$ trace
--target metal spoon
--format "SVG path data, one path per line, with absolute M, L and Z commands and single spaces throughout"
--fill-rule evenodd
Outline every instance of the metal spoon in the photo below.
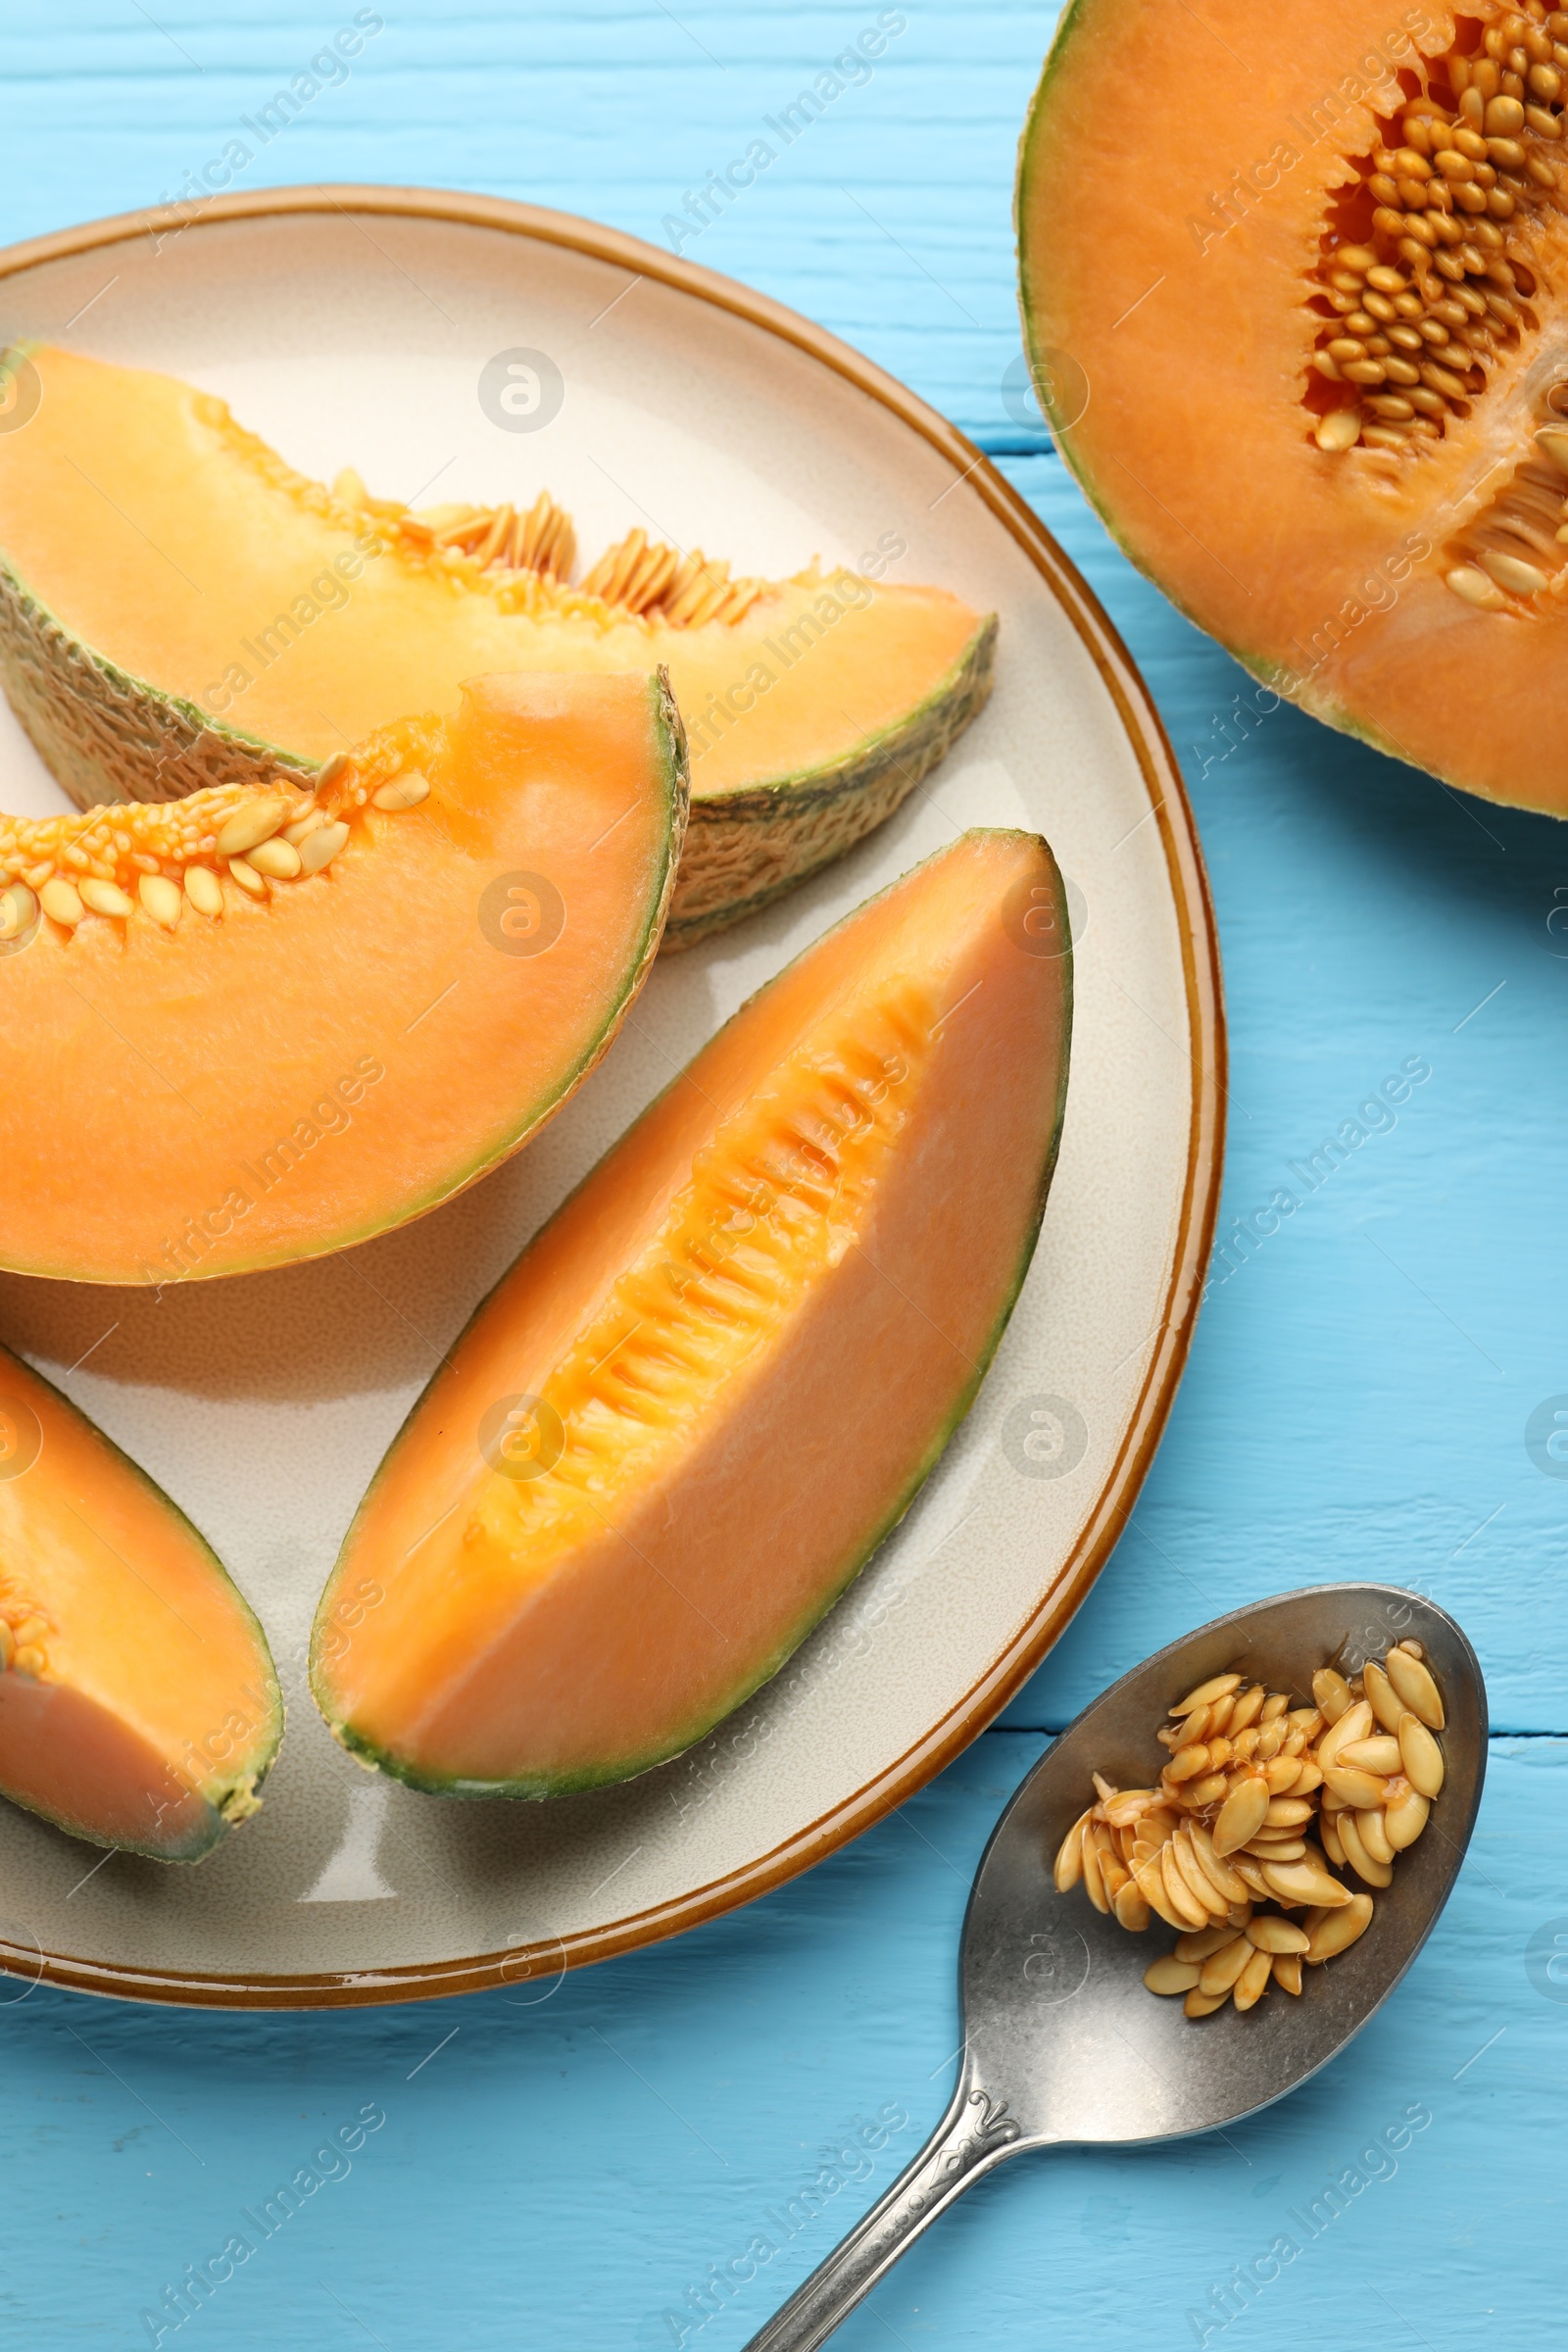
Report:
M 1471 1645 L 1452 1618 L 1421 1595 L 1382 1584 L 1338 1584 L 1309 1588 L 1220 1618 L 1149 1659 L 1091 1704 L 1054 1744 L 1008 1804 L 983 1855 L 967 1909 L 958 1970 L 965 2041 L 957 2090 L 931 2140 L 871 2211 L 752 2340 L 746 2352 L 814 2352 L 927 2224 L 984 2173 L 1024 2150 L 1070 2145 L 1145 2145 L 1211 2131 L 1261 2110 L 1318 2071 L 1360 2030 L 1410 1967 L 1449 1895 L 1474 1825 L 1485 1770 L 1488 1719 L 1483 1676 Z M 1130 1934 L 1093 1908 L 1080 1887 L 1058 1895 L 1051 1872 L 1057 1846 L 1092 1795 L 1095 1769 L 1121 1787 L 1150 1786 L 1159 1755 L 1152 1735 L 1173 1702 L 1213 1675 L 1238 1669 L 1309 1704 L 1305 1682 L 1325 1662 L 1351 1673 L 1406 1637 L 1420 1641 L 1446 1704 L 1445 1784 L 1420 1840 L 1398 1856 L 1366 1933 L 1345 1953 L 1308 1973 L 1298 1998 L 1274 1987 L 1257 2010 L 1188 2020 L 1180 2000 L 1150 1995 L 1142 1972 L 1174 1938 L 1157 1919 L 1147 1935 Z

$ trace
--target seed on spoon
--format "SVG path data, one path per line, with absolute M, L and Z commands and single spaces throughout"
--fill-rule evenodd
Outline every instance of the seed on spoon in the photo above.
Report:
M 1158 1995 L 1167 1996 L 1186 1993 L 1198 1984 L 1200 1971 L 1196 1963 L 1186 1962 L 1174 1956 L 1164 1956 L 1154 1961 L 1145 1973 L 1143 1981 L 1149 1989 Z
M 1375 1719 L 1385 1734 L 1396 1735 L 1398 1717 L 1403 1710 L 1402 1702 L 1398 1699 L 1382 1668 L 1373 1661 L 1368 1661 L 1362 1672 L 1363 1692 L 1372 1708 Z
M 1274 1954 L 1301 1953 L 1307 1949 L 1310 1940 L 1305 1932 L 1292 1922 L 1271 1917 L 1262 1917 L 1250 1921 L 1244 1934 L 1256 1947 Z
M 1254 1949 L 1250 1953 L 1232 1990 L 1233 2005 L 1240 2011 L 1250 2009 L 1266 1992 L 1272 1977 L 1272 1955 L 1267 1950 Z
M 1304 1958 L 1308 1966 L 1315 1966 L 1342 1952 L 1357 1939 L 1371 1922 L 1374 1907 L 1371 1895 L 1358 1893 L 1350 1896 L 1343 1907 L 1328 1912 L 1314 1922 L 1309 1915 L 1308 1927 L 1309 1942 Z
M 1356 1769 L 1386 1778 L 1403 1769 L 1400 1746 L 1397 1738 L 1389 1734 L 1382 1734 L 1353 1743 L 1340 1750 L 1339 1761 L 1341 1769 Z
M 1314 1704 L 1292 1709 L 1289 1695 L 1232 1674 L 1213 1677 L 1179 1701 L 1155 1736 L 1169 1753 L 1156 1788 L 1122 1789 L 1096 1772 L 1097 1800 L 1069 1829 L 1055 1856 L 1054 1879 L 1062 1893 L 1081 1882 L 1095 1906 L 1137 1933 L 1156 1916 L 1178 1932 L 1174 1953 L 1146 1972 L 1149 1989 L 1183 1999 L 1188 2017 L 1210 2016 L 1228 2000 L 1244 2014 L 1278 1981 L 1292 1995 L 1301 1992 L 1301 1971 L 1348 1948 L 1372 1920 L 1372 1896 L 1343 1884 L 1332 1872 L 1348 1871 L 1366 1886 L 1387 1887 L 1397 1856 L 1420 1837 L 1445 1775 L 1442 1749 L 1433 1733 L 1443 1719 L 1443 1700 L 1418 1643 L 1408 1642 L 1348 1677 L 1326 1665 L 1310 1676 Z
M 1430 1809 L 1430 1800 L 1407 1783 L 1393 1784 L 1391 1795 L 1384 1812 L 1385 1828 L 1390 1844 L 1397 1853 L 1413 1844 L 1426 1825 Z
M 1200 1705 L 1206 1705 L 1237 1690 L 1244 1680 L 1240 1674 L 1232 1673 L 1215 1677 L 1200 1686 L 1169 1710 L 1172 1717 L 1185 1717 Z
M 1401 1715 L 1396 1742 L 1404 1774 L 1414 1790 L 1427 1799 L 1435 1798 L 1441 1792 L 1444 1777 L 1444 1765 L 1442 1752 L 1430 1730 L 1411 1711 Z
M 1446 1722 L 1444 1706 L 1435 1682 L 1423 1661 L 1401 1646 L 1390 1650 L 1385 1661 L 1385 1668 L 1391 1683 L 1405 1706 L 1418 1717 L 1421 1723 L 1433 1731 L 1444 1730 Z

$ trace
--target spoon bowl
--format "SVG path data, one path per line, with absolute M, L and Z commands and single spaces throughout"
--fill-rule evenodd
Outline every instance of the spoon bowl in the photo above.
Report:
M 965 2038 L 958 2083 L 945 2120 L 903 2176 L 749 2345 L 748 2352 L 812 2352 L 920 2230 L 980 2174 L 1022 2150 L 1066 2145 L 1144 2145 L 1200 2133 L 1245 2119 L 1294 2089 L 1333 2058 L 1387 1999 L 1425 1943 L 1451 1890 L 1475 1823 L 1485 1771 L 1488 1723 L 1484 1682 L 1473 1648 L 1455 1622 L 1426 1597 L 1391 1585 L 1359 1583 L 1311 1587 L 1221 1617 L 1148 1659 L 1096 1699 L 1054 1743 L 1008 1803 L 984 1852 L 967 1908 L 958 1971 Z M 1236 1670 L 1308 1704 L 1310 1673 L 1329 1662 L 1351 1674 L 1406 1638 L 1420 1641 L 1446 1704 L 1444 1788 L 1416 1843 L 1399 1854 L 1365 1934 L 1344 1953 L 1307 1973 L 1299 1997 L 1274 1988 L 1257 2009 L 1189 2020 L 1179 1999 L 1153 1997 L 1141 1981 L 1150 1961 L 1171 1949 L 1175 1933 L 1157 1919 L 1140 1936 L 1094 1909 L 1080 1886 L 1060 1894 L 1052 1878 L 1056 1848 L 1093 1795 L 1095 1770 L 1120 1787 L 1150 1787 L 1162 1757 L 1153 1736 L 1175 1701 L 1213 1676 Z

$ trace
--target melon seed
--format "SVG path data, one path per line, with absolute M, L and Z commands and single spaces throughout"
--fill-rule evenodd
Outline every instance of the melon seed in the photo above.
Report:
M 1270 1800 L 1267 1785 L 1261 1775 L 1248 1777 L 1234 1787 L 1222 1806 L 1210 1833 L 1216 1853 L 1222 1858 L 1246 1844 L 1261 1826 Z
M 1465 602 L 1481 610 L 1496 611 L 1505 608 L 1505 600 L 1496 586 L 1481 571 L 1472 566 L 1457 566 L 1445 574 L 1446 586 Z
M 1166 1956 L 1155 1960 L 1145 1972 L 1144 1983 L 1152 1992 L 1166 1996 L 1186 1993 L 1200 1983 L 1200 1966 L 1172 1956 Z
M 311 875 L 321 871 L 341 850 L 349 840 L 349 826 L 340 819 L 313 832 L 301 845 L 299 851 L 300 868 L 303 874 Z
M 1446 1723 L 1442 1698 L 1435 1681 L 1423 1660 L 1401 1646 L 1391 1649 L 1384 1661 L 1385 1670 L 1396 1692 L 1405 1706 L 1430 1730 L 1442 1731 Z
M 18 1645 L 14 1654 L 13 1665 L 18 1672 L 34 1679 L 42 1675 L 46 1664 L 44 1651 L 35 1644 Z
M 1430 1800 L 1412 1788 L 1407 1788 L 1404 1794 L 1392 1794 L 1385 1808 L 1385 1830 L 1390 1844 L 1397 1852 L 1413 1844 L 1425 1827 L 1430 1809 Z
M 1301 1953 L 1307 1949 L 1310 1940 L 1305 1932 L 1294 1924 L 1283 1919 L 1268 1916 L 1251 1919 L 1243 1933 L 1255 1948 L 1274 1954 Z
M 1250 2010 L 1266 1991 L 1272 1978 L 1272 1955 L 1265 1950 L 1256 1950 L 1251 1953 L 1232 1990 L 1233 2003 L 1238 2011 Z
M 1305 1858 L 1290 1862 L 1262 1864 L 1262 1874 L 1270 1891 L 1281 1898 L 1315 1906 L 1336 1907 L 1351 1900 L 1348 1892 L 1330 1877 L 1320 1861 L 1314 1860 L 1309 1852 Z
M 101 915 L 116 919 L 126 919 L 134 912 L 133 902 L 113 882 L 88 877 L 83 879 L 79 885 L 79 895 L 86 907 Z
M 1354 410 L 1330 410 L 1312 437 L 1320 449 L 1354 449 L 1361 438 L 1361 419 Z
M 37 914 L 38 903 L 33 891 L 24 882 L 13 883 L 0 894 L 0 942 L 8 942 L 20 938 L 31 925 Z
M 430 786 L 426 777 L 417 770 L 410 770 L 397 775 L 376 789 L 371 796 L 372 803 L 378 808 L 389 811 L 401 811 L 418 805 L 429 796 Z
M 1407 1711 L 1400 1718 L 1397 1741 L 1404 1775 L 1417 1794 L 1429 1800 L 1441 1793 L 1445 1768 L 1441 1749 L 1431 1731 L 1411 1712 Z
M 153 920 L 166 930 L 173 930 L 180 918 L 183 903 L 179 889 L 173 882 L 159 874 L 142 873 L 138 885 L 138 893 L 142 906 Z
M 1348 1948 L 1365 1930 L 1372 1918 L 1374 1906 L 1370 1895 L 1358 1893 L 1351 1896 L 1343 1906 L 1332 1909 L 1309 1926 L 1310 1940 L 1304 1958 L 1308 1965 L 1318 1965 Z
M 263 799 L 241 808 L 226 820 L 218 833 L 216 847 L 218 855 L 226 858 L 239 857 L 269 839 L 280 829 L 288 813 L 288 804 L 278 799 Z
M 1383 1733 L 1348 1744 L 1339 1751 L 1337 1768 L 1360 1771 L 1386 1778 L 1399 1773 L 1403 1768 L 1399 1743 L 1396 1735 Z
M 1381 1667 L 1370 1659 L 1362 1668 L 1363 1692 L 1383 1733 L 1395 1737 L 1396 1746 L 1397 1725 L 1402 1708 Z M 1398 1771 L 1398 1764 L 1395 1762 L 1380 1768 L 1390 1772 Z M 1381 1769 L 1375 1766 L 1362 1766 L 1369 1769 Z
M 1376 1861 L 1384 1865 L 1391 1865 L 1395 1857 L 1395 1850 L 1388 1837 L 1383 1808 L 1358 1811 L 1355 1816 L 1356 1828 L 1366 1852 Z
M 74 928 L 83 919 L 86 909 L 74 886 L 60 876 L 45 883 L 39 894 L 42 910 L 54 920 L 69 928 Z
M 273 836 L 247 853 L 244 861 L 261 874 L 277 879 L 293 879 L 302 871 L 299 851 L 283 839 Z
M 1549 577 L 1536 565 L 1523 560 L 1493 549 L 1483 549 L 1478 557 L 1482 565 L 1498 584 L 1523 596 L 1532 596 L 1545 591 L 1550 585 Z
M 186 868 L 184 879 L 185 894 L 196 910 L 212 919 L 220 916 L 223 910 L 223 902 L 221 888 L 217 876 L 207 867 L 193 864 Z
M 228 859 L 228 870 L 232 878 L 249 896 L 265 899 L 268 895 L 268 885 L 261 873 L 242 857 L 233 857 Z

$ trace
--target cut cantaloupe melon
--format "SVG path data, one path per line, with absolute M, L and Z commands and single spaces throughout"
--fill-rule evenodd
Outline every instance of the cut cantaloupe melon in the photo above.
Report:
M 456 1193 L 524 1142 L 558 1108 L 607 1048 L 656 955 L 685 825 L 686 781 L 679 726 L 662 679 L 529 675 L 477 680 L 450 719 L 405 720 L 325 766 L 313 793 L 231 782 L 174 803 L 0 823 L 0 1264 L 28 1274 L 147 1285 L 246 1271 L 326 1252 L 400 1224 Z
M 318 1614 L 311 1668 L 318 1704 L 344 1744 L 416 1787 L 438 1792 L 537 1796 L 622 1779 L 685 1748 L 776 1671 L 906 1508 L 974 1396 L 1027 1268 L 1054 1162 L 1067 1072 L 1071 973 L 1059 878 L 1045 842 L 1024 833 L 975 831 L 916 869 L 828 934 L 750 1002 L 602 1161 L 484 1304 L 396 1440 L 355 1521 Z
M 198 1861 L 233 1827 L 259 1810 L 258 1789 L 282 1735 L 282 1706 L 270 1655 L 259 1624 L 207 1544 L 173 1504 L 54 1388 L 0 1348 L 0 1792 L 82 1838 L 170 1860 Z
M 1563 309 L 1568 276 L 1568 14 L 1535 0 L 1515 11 L 1478 1 L 1462 15 L 1326 0 L 1286 20 L 1246 0 L 1217 0 L 1199 15 L 1152 0 L 1073 0 L 1062 16 L 1023 137 L 1017 194 L 1022 304 L 1037 378 L 1064 456 L 1122 547 L 1178 604 L 1281 696 L 1440 777 L 1491 798 L 1568 814 L 1568 394 Z
M 166 798 L 289 764 L 300 774 L 411 709 L 449 708 L 463 680 L 492 670 L 668 671 L 693 749 L 693 820 L 670 925 L 689 941 L 772 899 L 889 814 L 969 720 L 989 691 L 995 625 L 944 591 L 813 571 L 783 582 L 730 578 L 728 566 L 629 536 L 571 588 L 572 527 L 545 495 L 527 513 L 461 507 L 413 513 L 395 501 L 370 499 L 349 469 L 329 491 L 296 473 L 211 396 L 164 375 L 107 366 L 58 349 L 30 347 L 10 357 L 37 405 L 0 443 L 0 668 L 15 708 L 46 761 L 77 801 Z

